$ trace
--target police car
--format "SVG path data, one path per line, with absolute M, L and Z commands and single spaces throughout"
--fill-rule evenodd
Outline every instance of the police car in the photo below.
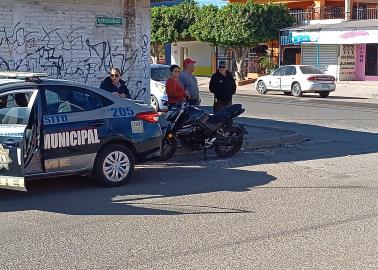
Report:
M 109 92 L 82 84 L 69 81 L 48 79 L 45 73 L 0 72 L 0 188 L 26 191 L 25 183 L 28 180 L 70 175 L 92 175 L 97 182 L 105 186 L 119 186 L 125 184 L 133 173 L 135 162 L 144 161 L 159 155 L 161 140 L 161 130 L 158 121 L 159 116 L 151 106 L 142 104 L 116 96 Z

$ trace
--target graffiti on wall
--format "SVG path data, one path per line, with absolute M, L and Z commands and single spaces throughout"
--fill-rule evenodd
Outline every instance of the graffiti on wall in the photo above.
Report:
M 149 39 L 147 35 L 143 35 L 141 38 L 140 47 L 140 56 L 138 59 L 137 66 L 138 64 L 138 70 L 140 71 L 140 75 L 142 79 L 147 80 L 150 76 L 150 66 L 149 45 Z M 137 81 L 136 86 L 136 92 L 135 99 L 142 99 L 142 97 L 146 95 L 147 89 L 143 85 L 143 81 L 139 80 L 141 81 Z
M 145 35 L 141 37 L 142 42 L 137 44 L 143 44 L 138 48 L 134 49 L 131 45 L 131 43 L 115 46 L 108 40 L 93 40 L 85 36 L 87 32 L 85 28 L 81 27 L 68 32 L 60 28 L 48 29 L 41 27 L 40 31 L 28 31 L 21 23 L 17 23 L 12 29 L 0 28 L 0 70 L 8 70 L 38 72 L 47 72 L 52 78 L 67 79 L 83 82 L 92 85 L 98 85 L 100 79 L 107 75 L 112 67 L 117 67 L 121 69 L 123 77 L 127 82 L 132 95 L 136 99 L 144 99 L 147 91 L 146 83 L 149 83 L 149 61 L 147 64 L 149 38 Z M 140 75 L 136 80 L 132 80 L 128 72 L 135 69 L 139 71 Z M 130 85 L 131 82 L 136 85 Z

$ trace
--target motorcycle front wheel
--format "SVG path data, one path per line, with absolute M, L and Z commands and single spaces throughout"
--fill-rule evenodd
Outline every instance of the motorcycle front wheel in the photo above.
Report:
M 220 136 L 216 139 L 225 142 L 225 141 L 229 141 L 231 142 L 227 145 L 223 144 L 225 143 L 219 144 L 215 143 L 214 148 L 215 152 L 221 157 L 231 157 L 235 155 L 235 154 L 239 152 L 243 144 L 243 139 L 244 131 L 238 127 L 232 126 L 234 127 L 229 128 L 225 131 L 230 134 L 226 137 Z
M 164 138 L 162 142 L 159 160 L 161 161 L 165 161 L 168 160 L 173 157 L 177 149 L 177 142 L 176 138 L 172 137 L 171 138 L 165 137 Z

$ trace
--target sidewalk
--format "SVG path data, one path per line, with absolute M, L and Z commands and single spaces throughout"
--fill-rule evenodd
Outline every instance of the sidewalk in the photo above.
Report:
M 303 142 L 303 136 L 301 133 L 291 130 L 286 130 L 275 128 L 267 127 L 252 125 L 244 125 L 244 126 L 248 133 L 244 136 L 244 140 L 243 149 L 259 149 L 270 148 L 279 146 L 284 145 L 292 145 L 299 144 Z
M 333 100 L 340 100 L 348 102 L 352 101 L 356 102 L 356 98 L 360 102 L 365 102 L 378 103 L 378 81 L 345 81 L 341 82 L 336 82 L 336 90 L 330 94 L 329 98 Z M 236 94 L 238 94 L 258 96 L 259 95 L 255 89 L 255 83 L 242 86 L 238 86 Z M 204 77 L 197 77 L 198 83 L 200 87 L 208 87 L 210 78 Z M 281 95 L 281 92 L 268 92 L 268 95 Z M 309 96 L 317 96 L 317 93 L 309 93 L 304 95 L 304 97 Z

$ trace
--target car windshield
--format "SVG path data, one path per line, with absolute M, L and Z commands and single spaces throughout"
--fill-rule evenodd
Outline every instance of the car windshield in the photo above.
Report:
M 324 74 L 321 70 L 315 67 L 311 66 L 300 66 L 300 69 L 303 74 Z
M 169 67 L 158 67 L 154 68 L 151 68 L 151 79 L 157 81 L 166 81 L 170 76 L 170 71 Z
M 30 112 L 30 108 L 28 108 L 29 102 L 31 98 L 32 92 L 26 92 L 22 93 L 13 93 L 5 94 L 0 96 L 0 124 L 15 124 L 26 125 L 28 121 Z

